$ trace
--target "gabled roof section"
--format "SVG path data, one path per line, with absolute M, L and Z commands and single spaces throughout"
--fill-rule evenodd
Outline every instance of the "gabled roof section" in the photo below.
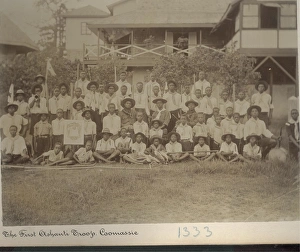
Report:
M 69 11 L 62 15 L 64 17 L 68 18 L 73 18 L 80 17 L 78 18 L 93 17 L 99 17 L 101 18 L 110 16 L 110 14 L 108 10 L 102 10 L 93 6 L 89 5 L 80 8 Z
M 31 51 L 35 51 L 39 50 L 38 46 L 15 24 L 5 15 L 1 12 L 0 13 L 0 45 L 13 46 L 19 47 L 17 49 L 17 53 L 26 53 Z
M 130 0 L 117 0 L 117 1 L 111 4 L 110 4 L 107 6 L 108 8 L 111 12 L 112 14 L 113 10 L 113 7 L 120 4 L 121 3 L 128 1 Z
M 94 32 L 96 32 L 97 28 L 120 28 L 125 27 L 129 28 L 148 27 L 213 27 L 221 18 L 231 0 L 164 0 L 136 0 L 137 8 L 132 11 L 118 15 L 108 17 L 93 23 L 89 23 L 88 27 Z M 122 2 L 129 1 L 127 0 L 122 0 L 113 4 L 113 6 Z

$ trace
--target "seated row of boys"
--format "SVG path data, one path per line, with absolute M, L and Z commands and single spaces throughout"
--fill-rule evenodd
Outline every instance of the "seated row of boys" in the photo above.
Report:
M 198 162 L 207 161 L 217 158 L 227 162 L 233 162 L 239 160 L 246 162 L 250 162 L 256 160 L 260 160 L 262 156 L 261 149 L 257 144 L 261 137 L 253 133 L 247 137 L 247 143 L 243 149 L 243 156 L 238 153 L 237 146 L 233 141 L 234 135 L 230 133 L 225 133 L 222 137 L 223 142 L 219 151 L 212 153 L 208 145 L 205 143 L 207 138 L 204 136 L 197 137 L 197 143 L 194 148 L 194 152 L 183 152 L 179 134 L 176 132 L 169 132 L 168 137 L 169 141 L 164 148 L 162 137 L 155 135 L 150 138 L 151 145 L 147 148 L 144 142 L 145 136 L 142 132 L 135 134 L 135 143 L 128 135 L 128 130 L 121 128 L 120 137 L 115 141 L 111 139 L 112 134 L 108 129 L 104 129 L 101 134 L 103 138 L 97 142 L 97 146 L 94 152 L 92 150 L 92 141 L 86 141 L 85 146 L 80 148 L 74 153 L 71 151 L 64 157 L 61 142 L 56 142 L 53 149 L 44 153 L 32 162 L 35 164 L 47 165 L 51 166 L 58 165 L 89 164 L 96 162 L 112 163 L 118 160 L 122 163 L 126 162 L 135 164 L 156 163 L 168 164 L 168 162 L 178 162 L 190 158 Z M 6 138 L 2 143 L 2 160 L 4 164 L 11 163 L 23 163 L 30 158 L 26 154 L 26 147 L 23 138 L 16 135 L 16 126 L 11 126 L 10 130 L 11 134 L 11 138 Z M 10 153 L 11 148 L 15 149 Z M 17 146 L 13 145 L 18 142 Z

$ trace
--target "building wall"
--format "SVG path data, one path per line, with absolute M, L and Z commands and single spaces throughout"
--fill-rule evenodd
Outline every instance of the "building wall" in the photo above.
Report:
M 97 36 L 93 33 L 89 35 L 82 35 L 81 32 L 81 23 L 84 22 L 88 23 L 90 22 L 99 21 L 100 18 L 66 18 L 66 49 L 68 53 L 68 58 L 72 60 L 76 58 L 80 59 L 81 61 L 83 58 L 83 44 L 97 44 L 98 40 Z
M 114 17 L 116 15 L 120 15 L 120 14 L 132 11 L 135 9 L 136 9 L 136 1 L 134 0 L 130 0 L 132 1 L 127 1 L 123 3 L 121 3 L 117 5 L 113 8 L 113 13 Z
M 279 32 L 276 30 L 242 30 L 242 42 L 241 47 L 244 48 L 283 48 L 281 49 L 288 48 L 297 48 L 297 31 L 295 30 L 279 30 Z

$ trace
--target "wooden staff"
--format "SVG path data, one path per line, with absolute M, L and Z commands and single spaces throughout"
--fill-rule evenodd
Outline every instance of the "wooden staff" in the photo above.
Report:
M 233 108 L 235 112 L 235 106 L 236 92 L 236 84 L 233 84 L 233 92 L 232 96 L 233 102 Z

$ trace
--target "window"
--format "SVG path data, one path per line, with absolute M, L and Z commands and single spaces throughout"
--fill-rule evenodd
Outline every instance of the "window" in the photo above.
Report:
M 281 8 L 280 23 L 280 28 L 296 28 L 296 5 L 294 4 L 281 4 Z
M 278 12 L 279 8 L 275 7 L 270 7 L 262 4 L 260 5 L 261 17 L 261 28 L 269 28 L 274 29 L 278 28 Z
M 88 23 L 82 22 L 81 25 L 81 35 L 88 35 L 92 34 L 91 30 L 88 29 L 87 24 Z
M 243 7 L 243 27 L 246 28 L 258 28 L 258 5 L 256 4 L 244 4 Z

